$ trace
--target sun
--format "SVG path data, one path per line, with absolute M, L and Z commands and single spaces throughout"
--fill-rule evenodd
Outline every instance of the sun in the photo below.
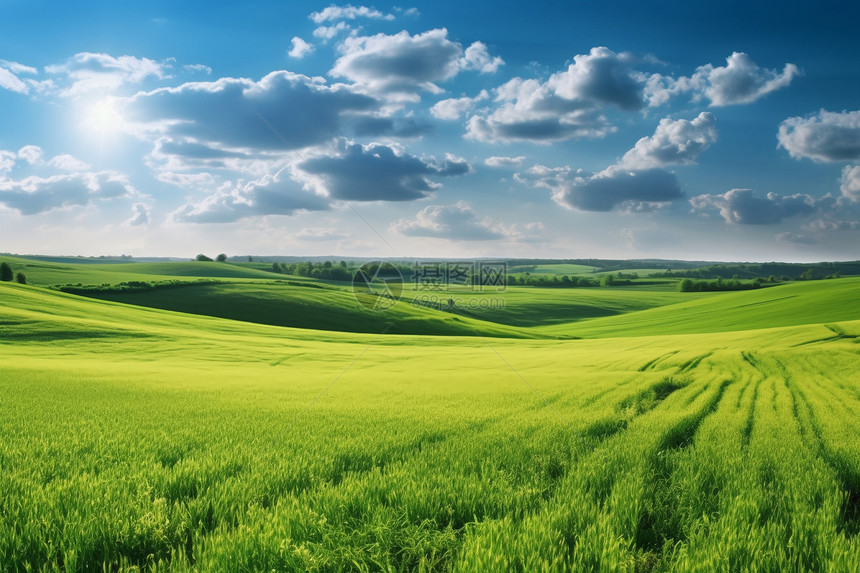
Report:
M 120 130 L 123 120 L 116 108 L 113 102 L 109 99 L 105 99 L 94 103 L 87 111 L 83 126 L 86 130 L 99 135 L 104 135 L 115 132 Z

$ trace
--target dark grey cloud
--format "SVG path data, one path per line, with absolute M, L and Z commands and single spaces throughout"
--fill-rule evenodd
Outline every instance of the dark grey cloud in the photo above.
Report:
M 431 205 L 424 208 L 411 220 L 403 219 L 392 225 L 392 229 L 401 234 L 409 236 L 442 238 L 453 240 L 496 240 L 506 238 L 505 234 L 491 229 L 476 217 L 475 213 L 467 203 L 461 201 L 454 205 Z
M 98 201 L 131 196 L 136 192 L 125 177 L 113 172 L 99 172 L 97 173 L 73 173 L 43 177 L 33 176 L 18 180 L 8 179 L 0 179 L 0 205 L 16 210 L 23 215 L 33 215 L 71 206 L 85 206 Z
M 588 211 L 609 211 L 618 206 L 623 206 L 633 211 L 646 211 L 654 209 L 652 204 L 669 202 L 683 197 L 678 181 L 674 174 L 659 168 L 632 170 L 614 166 L 592 175 L 585 174 L 580 171 L 574 171 L 567 167 L 553 169 L 542 166 L 538 166 L 515 176 L 518 180 L 551 190 L 553 198 L 557 203 L 567 208 Z
M 806 194 L 782 195 L 770 192 L 764 197 L 757 197 L 752 189 L 733 189 L 725 193 L 714 195 L 707 194 L 694 197 L 689 201 L 695 211 L 710 211 L 716 209 L 727 223 L 736 224 L 764 225 L 778 223 L 787 218 L 803 215 L 811 215 L 822 209 L 833 206 L 833 199 L 829 197 L 816 199 Z
M 377 110 L 378 102 L 372 97 L 355 93 L 345 86 L 330 86 L 306 76 L 276 70 L 256 82 L 246 79 L 224 78 L 211 82 L 187 83 L 175 88 L 165 88 L 139 94 L 126 100 L 123 115 L 131 125 L 162 138 L 178 141 L 192 140 L 214 149 L 223 147 L 262 150 L 287 150 L 304 148 L 322 143 L 340 134 L 354 115 Z
M 476 42 L 465 51 L 460 44 L 448 39 L 448 31 L 443 28 L 428 31 L 414 36 L 405 31 L 392 35 L 357 36 L 346 38 L 340 46 L 342 54 L 329 73 L 334 77 L 347 78 L 367 90 L 396 100 L 415 101 L 419 99 L 418 92 L 442 93 L 442 89 L 436 84 L 455 77 L 461 70 L 474 69 L 484 72 L 494 71 L 502 63 L 501 59 L 490 57 L 484 44 Z
M 806 118 L 794 117 L 787 119 L 780 124 L 778 134 L 779 145 L 787 150 L 796 159 L 806 158 L 827 162 L 851 160 L 860 160 L 860 111 L 844 111 L 839 113 L 822 110 L 818 114 Z
M 372 144 L 365 146 L 358 144 L 344 144 L 338 154 L 312 158 L 298 164 L 297 169 L 303 173 L 303 178 L 315 185 L 323 192 L 331 193 L 333 199 L 365 201 L 407 201 L 423 198 L 440 185 L 433 180 L 437 177 L 462 175 L 472 170 L 466 161 L 449 155 L 441 162 L 426 160 L 401 152 L 392 147 L 380 144 Z
M 218 192 L 195 204 L 186 204 L 173 213 L 173 219 L 180 222 L 203 223 L 231 223 L 247 217 L 255 217 L 271 215 L 292 215 L 300 211 L 317 211 L 329 209 L 329 199 L 303 190 L 301 186 L 290 180 L 281 180 L 278 175 L 238 186 L 228 192 Z

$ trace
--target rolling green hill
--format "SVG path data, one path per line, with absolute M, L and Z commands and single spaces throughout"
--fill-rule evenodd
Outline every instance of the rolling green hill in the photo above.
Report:
M 485 337 L 380 335 L 277 327 L 99 301 L 29 286 L 0 283 L 0 569 L 6 571 L 255 571 L 358 570 L 551 571 L 854 570 L 860 565 L 860 456 L 857 449 L 860 390 L 856 374 L 860 322 L 832 317 L 854 313 L 857 281 L 840 280 L 710 296 L 685 303 L 574 323 L 577 329 L 595 323 L 621 337 L 584 340 L 529 340 Z M 664 326 L 692 330 L 698 321 L 714 331 L 747 313 L 751 330 L 700 334 L 635 336 Z M 784 322 L 789 300 L 817 307 L 797 310 L 795 321 L 819 315 L 838 323 L 762 328 Z M 682 316 L 684 304 L 697 310 L 694 321 Z
M 796 283 L 756 290 L 725 293 L 607 318 L 598 318 L 568 326 L 551 327 L 543 330 L 544 334 L 567 333 L 585 337 L 642 336 L 736 331 L 860 319 L 860 277 L 834 280 Z

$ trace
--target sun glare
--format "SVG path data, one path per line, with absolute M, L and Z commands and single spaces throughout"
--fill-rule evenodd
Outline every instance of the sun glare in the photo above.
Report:
M 117 131 L 122 123 L 122 118 L 110 100 L 102 100 L 91 106 L 87 112 L 84 124 L 85 129 L 96 134 L 103 135 Z

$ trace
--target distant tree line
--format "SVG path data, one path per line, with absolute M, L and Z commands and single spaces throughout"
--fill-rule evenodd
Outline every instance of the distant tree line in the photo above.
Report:
M 759 277 L 754 280 L 745 282 L 735 278 L 727 280 L 720 278 L 713 280 L 696 280 L 689 278 L 684 278 L 679 284 L 679 290 L 682 292 L 701 292 L 724 291 L 751 290 L 780 283 L 778 280 L 767 280 Z
M 80 283 L 76 284 L 56 285 L 50 288 L 66 293 L 80 295 L 88 295 L 102 293 L 129 293 L 140 292 L 217 284 L 224 284 L 221 281 L 201 279 L 194 281 L 168 280 L 162 281 L 129 281 L 113 284 L 106 283 L 98 285 L 84 285 Z
M 352 275 L 345 261 L 335 263 L 328 261 L 317 263 L 307 261 L 299 263 L 272 263 L 272 272 L 282 274 L 307 277 L 327 280 L 344 281 L 348 281 L 352 280 Z
M 588 276 L 574 275 L 570 276 L 546 275 L 532 275 L 528 273 L 521 275 L 507 275 L 507 286 L 529 286 L 551 288 L 581 288 L 627 286 L 633 284 L 633 280 L 639 278 L 637 273 L 625 274 L 620 272 L 614 275 L 609 273 L 601 276 Z
M 667 277 L 701 279 L 752 279 L 761 278 L 771 282 L 772 277 L 783 282 L 794 280 L 818 280 L 828 278 L 835 278 L 845 275 L 860 275 L 860 260 L 851 262 L 829 262 L 808 264 L 792 263 L 764 263 L 709 265 L 693 269 L 670 270 L 660 273 L 654 273 L 648 276 L 655 277 Z

